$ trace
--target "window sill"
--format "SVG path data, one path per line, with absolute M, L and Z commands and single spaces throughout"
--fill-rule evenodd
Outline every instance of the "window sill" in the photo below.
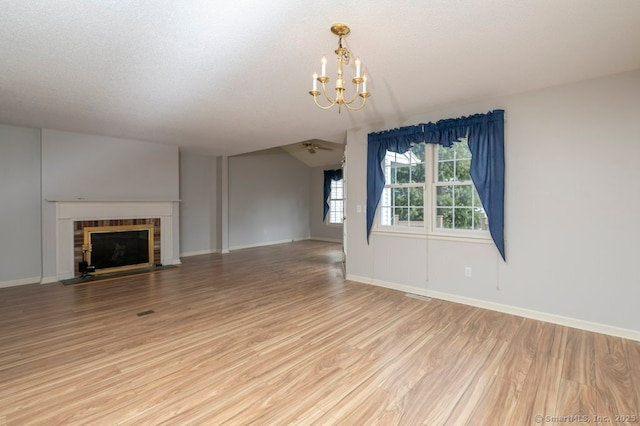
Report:
M 411 229 L 393 228 L 381 229 L 379 228 L 372 231 L 372 235 L 387 236 L 410 238 L 423 238 L 429 240 L 456 241 L 461 242 L 487 244 L 494 244 L 488 231 L 484 232 L 471 232 L 467 233 L 457 232 L 446 232 L 438 231 L 429 233 L 424 229 Z

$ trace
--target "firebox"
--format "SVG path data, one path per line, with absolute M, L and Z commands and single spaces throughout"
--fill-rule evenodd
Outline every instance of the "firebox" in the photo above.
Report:
M 95 274 L 108 273 L 136 269 L 154 265 L 154 224 L 138 224 L 132 225 L 84 227 L 84 237 L 83 250 L 86 254 L 85 259 L 89 265 L 95 267 Z

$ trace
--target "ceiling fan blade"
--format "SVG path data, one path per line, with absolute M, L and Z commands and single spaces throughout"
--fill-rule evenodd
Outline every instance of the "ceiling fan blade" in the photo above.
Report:
M 320 146 L 315 146 L 314 148 L 318 150 L 334 151 L 333 150 L 333 148 L 331 148 Z

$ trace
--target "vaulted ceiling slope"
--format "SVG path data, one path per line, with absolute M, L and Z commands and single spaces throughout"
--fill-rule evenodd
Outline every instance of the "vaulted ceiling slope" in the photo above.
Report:
M 346 129 L 403 118 L 440 107 L 541 88 L 640 68 L 640 1 L 634 0 L 411 0 L 349 1 L 249 0 L 245 1 L 161 0 L 146 2 L 69 0 L 64 2 L 46 1 L 0 1 L 0 123 L 144 140 L 175 145 L 211 155 L 232 155 L 315 139 L 344 143 Z M 309 95 L 312 72 L 319 71 L 321 55 L 329 57 L 328 74 L 334 76 L 337 39 L 328 29 L 336 22 L 345 22 L 352 28 L 346 44 L 362 59 L 371 94 L 366 109 L 356 112 L 317 109 Z

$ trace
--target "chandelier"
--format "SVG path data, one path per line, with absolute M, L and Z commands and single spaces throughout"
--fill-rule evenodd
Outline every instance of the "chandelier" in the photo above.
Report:
M 331 26 L 331 32 L 338 36 L 338 47 L 335 51 L 338 58 L 338 69 L 335 87 L 335 98 L 330 97 L 326 90 L 326 84 L 330 79 L 326 73 L 326 68 L 327 60 L 325 56 L 322 57 L 321 62 L 322 66 L 320 75 L 314 72 L 312 81 L 313 87 L 309 93 L 313 96 L 315 104 L 322 109 L 329 109 L 337 104 L 339 113 L 343 105 L 350 110 L 359 110 L 363 108 L 367 99 L 370 95 L 366 88 L 367 78 L 365 74 L 361 75 L 361 63 L 358 57 L 355 61 L 355 76 L 351 80 L 355 87 L 355 93 L 351 99 L 345 99 L 345 81 L 343 75 L 343 71 L 344 65 L 348 65 L 351 57 L 350 51 L 342 44 L 343 38 L 349 35 L 350 29 L 346 24 L 338 23 Z M 329 103 L 325 107 L 318 102 L 318 97 L 322 93 Z M 358 105 L 352 105 L 358 97 L 362 98 Z M 318 81 L 321 85 L 322 91 L 318 90 Z

